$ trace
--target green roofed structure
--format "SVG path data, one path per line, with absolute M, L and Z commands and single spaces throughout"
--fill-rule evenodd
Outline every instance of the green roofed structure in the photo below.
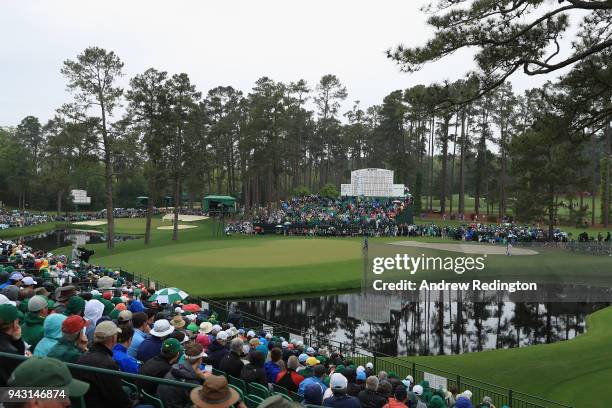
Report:
M 236 211 L 236 201 L 235 197 L 227 196 L 210 195 L 208 196 L 204 197 L 202 205 L 203 212 L 208 213 L 232 213 Z

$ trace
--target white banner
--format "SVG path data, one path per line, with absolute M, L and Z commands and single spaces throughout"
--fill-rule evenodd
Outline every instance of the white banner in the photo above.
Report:
M 445 390 L 448 390 L 448 383 L 446 378 L 436 375 L 425 372 L 424 373 L 424 380 L 428 380 L 430 388 L 436 390 L 441 387 Z

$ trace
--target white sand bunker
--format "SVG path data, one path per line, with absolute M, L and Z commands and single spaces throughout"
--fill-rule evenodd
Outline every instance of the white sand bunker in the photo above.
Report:
M 89 221 L 83 221 L 75 222 L 72 224 L 77 225 L 94 226 L 98 226 L 107 224 L 107 221 L 101 220 L 93 220 Z
M 178 229 L 186 229 L 197 228 L 197 226 L 191 225 L 179 224 L 178 227 Z M 156 228 L 159 230 L 172 230 L 173 228 L 173 226 L 161 226 Z
M 179 214 L 178 218 L 180 222 L 181 221 L 188 222 L 205 220 L 209 218 L 210 217 L 205 216 L 191 215 L 183 215 Z M 174 218 L 174 214 L 166 214 L 162 219 L 163 222 L 168 221 L 172 222 Z
M 505 255 L 506 255 L 506 248 L 504 245 L 482 244 L 476 244 L 464 243 L 460 244 L 446 243 L 430 243 L 414 241 L 404 241 L 400 242 L 389 243 L 392 245 L 425 248 L 448 251 L 459 252 L 469 254 Z M 539 252 L 529 249 L 513 247 L 512 252 L 512 256 L 531 255 L 537 255 Z

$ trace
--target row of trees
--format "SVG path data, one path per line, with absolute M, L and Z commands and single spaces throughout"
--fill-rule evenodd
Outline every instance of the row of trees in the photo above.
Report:
M 436 2 L 429 23 L 436 29 L 435 38 L 421 48 L 389 50 L 389 56 L 410 72 L 430 61 L 440 59 L 463 47 L 476 47 L 478 70 L 457 81 L 393 91 L 379 105 L 363 108 L 357 100 L 348 112 L 340 112 L 341 103 L 349 96 L 346 88 L 335 75 L 325 75 L 313 86 L 301 80 L 285 84 L 263 76 L 247 95 L 229 86 L 219 86 L 202 95 L 185 73 L 171 74 L 151 68 L 131 78 L 126 90 L 119 86 L 124 64 L 114 52 L 91 46 L 61 68 L 73 100 L 57 109 L 57 115 L 44 124 L 29 115 L 16 127 L 0 131 L 0 182 L 7 186 L 0 198 L 21 208 L 56 208 L 59 212 L 70 188 L 86 188 L 94 198 L 94 207 L 106 207 L 109 227 L 108 246 L 112 246 L 113 206 L 132 206 L 137 195 L 149 195 L 149 206 L 160 205 L 163 197 L 170 193 L 178 204 L 185 194 L 191 203 L 206 193 L 225 193 L 239 196 L 247 209 L 273 203 L 292 194 L 316 191 L 348 181 L 351 170 L 366 167 L 383 167 L 395 170 L 396 182 L 411 185 L 417 213 L 424 209 L 443 213 L 467 213 L 466 196 L 474 197 L 473 211 L 502 219 L 510 212 L 521 220 L 547 219 L 551 230 L 560 206 L 567 206 L 574 220 L 585 218 L 588 208 L 595 224 L 595 193 L 601 194 L 601 222 L 608 226 L 610 219 L 610 122 L 612 90 L 609 11 L 609 1 L 573 1 L 541 15 L 545 1 Z M 521 66 L 528 75 L 546 74 L 574 63 L 571 73 L 519 96 L 505 80 Z M 553 65 L 550 61 L 559 55 L 559 38 L 567 28 L 567 12 L 586 12 L 572 56 Z M 590 193 L 591 203 L 584 203 L 584 192 Z M 458 193 L 458 203 L 453 203 L 453 193 Z M 549 50 L 556 43 L 557 53 Z

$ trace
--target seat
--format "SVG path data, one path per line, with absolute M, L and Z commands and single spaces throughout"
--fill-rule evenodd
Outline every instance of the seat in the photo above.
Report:
M 142 399 L 142 403 L 145 404 L 151 405 L 155 408 L 164 408 L 164 405 L 161 399 L 158 398 L 149 394 L 145 391 L 141 389 Z
M 255 395 L 246 395 L 244 401 L 248 408 L 256 408 L 260 405 L 259 404 L 264 400 L 259 397 Z
M 228 380 L 229 384 L 235 385 L 238 388 L 242 390 L 243 394 L 247 394 L 247 386 L 245 381 L 239 378 L 233 377 L 235 376 L 228 375 Z
M 272 395 L 279 395 L 284 398 L 284 399 L 288 401 L 293 402 L 292 398 L 289 396 L 285 394 L 277 392 L 273 392 Z
M 239 395 L 241 400 L 244 400 L 245 395 L 243 391 L 238 387 L 232 384 L 229 384 L 229 387 L 234 388 L 232 389 L 236 390 Z
M 276 384 L 272 384 L 272 391 L 274 392 L 281 393 L 287 395 L 289 395 L 289 391 L 286 388 Z
M 224 371 L 214 368 L 213 367 L 212 372 L 214 375 L 223 376 L 227 377 L 227 375 Z
M 290 395 L 291 399 L 296 402 L 300 402 L 301 403 L 304 399 L 304 397 L 292 391 L 291 390 Z
M 247 384 L 247 386 L 248 394 L 253 395 L 255 395 L 263 399 L 265 399 L 270 396 L 270 393 L 267 387 L 266 387 L 261 384 L 252 382 Z

